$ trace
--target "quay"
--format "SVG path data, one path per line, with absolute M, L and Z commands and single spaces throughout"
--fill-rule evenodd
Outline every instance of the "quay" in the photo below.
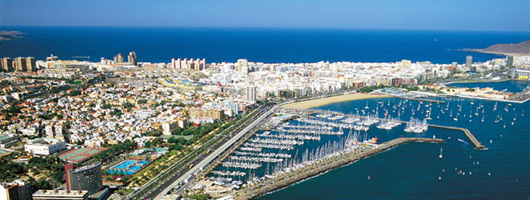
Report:
M 462 131 L 465 135 L 471 142 L 474 146 L 475 149 L 481 150 L 485 150 L 489 149 L 486 146 L 482 145 L 480 141 L 473 135 L 469 129 L 465 128 L 449 126 L 438 125 L 430 124 L 426 124 L 430 127 L 445 129 Z M 338 115 L 349 116 L 353 116 L 351 115 L 350 115 L 334 111 L 312 110 L 314 109 L 308 110 L 298 109 L 295 111 L 300 111 L 310 113 L 324 113 Z M 407 122 L 399 120 L 394 120 L 397 122 L 404 123 L 406 124 Z M 364 118 L 368 118 L 365 116 L 359 116 L 357 117 Z M 383 120 L 384 119 L 378 118 L 379 120 Z
M 399 145 L 411 142 L 419 142 L 444 143 L 444 139 L 420 138 L 398 138 L 381 144 L 376 147 L 368 149 L 361 149 L 322 160 L 314 164 L 305 166 L 287 173 L 284 173 L 271 179 L 248 186 L 239 191 L 234 194 L 234 199 L 241 200 L 252 199 L 266 194 L 269 192 L 283 188 L 300 181 L 339 167 L 374 155 Z

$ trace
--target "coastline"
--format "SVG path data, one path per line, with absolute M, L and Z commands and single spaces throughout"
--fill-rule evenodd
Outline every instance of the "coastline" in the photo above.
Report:
M 462 51 L 473 52 L 487 54 L 497 55 L 504 56 L 511 56 L 515 57 L 524 56 L 530 56 L 530 54 L 518 53 L 499 52 L 493 51 L 489 51 L 482 49 L 461 49 L 457 51 Z
M 303 109 L 307 109 L 311 108 L 318 107 L 334 103 L 350 101 L 355 100 L 368 99 L 377 98 L 394 97 L 390 95 L 373 94 L 359 93 L 355 93 L 353 94 L 348 94 L 336 96 L 322 98 L 309 100 L 305 101 L 296 102 L 289 104 L 284 105 L 281 107 L 286 108 Z

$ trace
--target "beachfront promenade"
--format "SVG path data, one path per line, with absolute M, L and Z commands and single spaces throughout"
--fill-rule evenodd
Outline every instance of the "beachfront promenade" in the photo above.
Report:
M 421 138 L 398 138 L 381 144 L 376 147 L 364 148 L 358 149 L 354 151 L 342 154 L 329 158 L 324 159 L 314 164 L 302 167 L 293 171 L 287 172 L 268 180 L 251 185 L 242 189 L 235 194 L 234 199 L 241 200 L 252 199 L 263 195 L 269 192 L 283 188 L 300 181 L 317 175 L 327 171 L 371 156 L 394 147 L 410 142 L 422 142 L 441 143 L 445 141 L 441 139 Z

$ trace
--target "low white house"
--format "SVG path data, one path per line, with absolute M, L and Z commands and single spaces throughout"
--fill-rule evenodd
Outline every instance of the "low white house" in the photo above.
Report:
M 24 147 L 25 151 L 26 151 L 31 154 L 36 155 L 45 155 L 45 156 L 53 154 L 62 150 L 66 149 L 66 144 L 64 140 L 49 138 L 37 138 L 39 139 L 29 140 L 28 142 Z

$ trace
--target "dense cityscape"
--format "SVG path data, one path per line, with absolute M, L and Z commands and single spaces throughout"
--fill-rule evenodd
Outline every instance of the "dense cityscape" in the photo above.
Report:
M 428 93 L 502 100 L 510 100 L 519 96 L 509 92 L 495 90 L 490 88 L 473 90 L 448 86 L 441 84 L 453 81 L 482 80 L 502 81 L 508 79 L 528 80 L 530 57 L 510 57 L 475 63 L 469 55 L 464 63 L 438 64 L 405 60 L 389 63 L 336 62 L 300 63 L 263 63 L 240 59 L 233 63 L 207 63 L 205 59 L 173 59 L 168 63 L 140 62 L 135 52 L 129 52 L 126 61 L 120 52 L 112 59 L 101 58 L 100 62 L 78 60 L 62 60 L 52 54 L 44 60 L 37 60 L 33 57 L 1 58 L 1 116 L 2 131 L 0 136 L 1 170 L 10 173 L 2 173 L 3 188 L 0 193 L 1 199 L 13 199 L 13 194 L 20 199 L 48 199 L 52 198 L 81 199 L 132 199 L 158 196 L 156 181 L 175 182 L 179 177 L 174 174 L 168 178 L 172 171 L 183 177 L 184 170 L 193 170 L 194 161 L 188 159 L 190 155 L 203 157 L 211 153 L 224 142 L 223 138 L 231 138 L 255 115 L 275 104 L 283 104 L 292 100 L 348 94 L 381 94 L 411 98 Z M 183 196 L 197 198 L 220 197 L 216 189 L 202 190 L 197 193 L 187 189 Z M 202 165 L 199 170 L 192 172 L 194 177 L 210 165 Z M 220 185 L 237 191 L 240 185 Z

